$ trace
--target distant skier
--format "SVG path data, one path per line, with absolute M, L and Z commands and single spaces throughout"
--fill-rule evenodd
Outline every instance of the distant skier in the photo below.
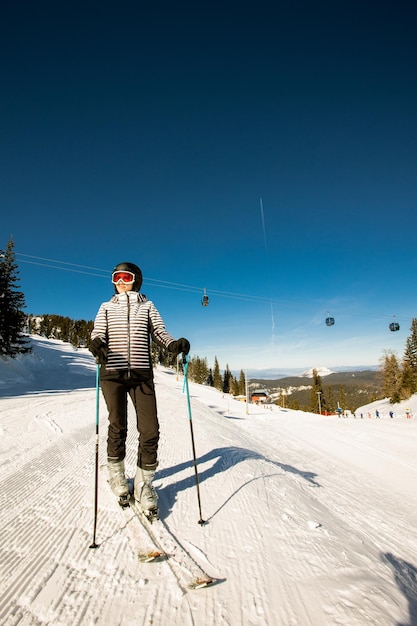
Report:
M 147 517 L 158 517 L 157 495 L 152 483 L 158 463 L 157 458 L 159 431 L 150 344 L 150 338 L 176 356 L 180 353 L 189 354 L 190 342 L 184 338 L 176 340 L 167 332 L 164 322 L 154 304 L 139 292 L 142 284 L 142 272 L 138 266 L 127 261 L 115 266 L 112 275 L 115 294 L 110 300 L 101 304 L 94 322 L 89 349 L 101 365 L 100 372 L 101 389 L 107 405 L 109 422 L 107 446 L 109 481 L 112 490 L 121 500 L 128 497 L 129 492 L 125 474 L 125 465 L 127 426 L 127 400 L 130 395 L 136 413 L 139 441 L 134 488 L 134 497 Z

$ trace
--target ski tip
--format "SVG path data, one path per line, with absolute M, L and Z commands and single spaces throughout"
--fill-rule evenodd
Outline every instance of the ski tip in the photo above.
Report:
M 199 578 L 193 581 L 193 582 L 189 584 L 189 589 L 196 590 L 204 588 L 215 583 L 215 579 L 208 577 L 206 578 Z
M 138 557 L 140 562 L 144 563 L 148 563 L 165 559 L 167 555 L 163 552 L 159 551 L 151 551 L 147 552 L 139 552 Z

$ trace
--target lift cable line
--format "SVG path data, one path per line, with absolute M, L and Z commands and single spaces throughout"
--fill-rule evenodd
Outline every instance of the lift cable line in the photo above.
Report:
M 19 262 L 57 270 L 82 274 L 104 279 L 109 281 L 110 271 L 105 269 L 80 264 L 21 253 L 16 251 L 16 257 Z M 295 307 L 299 307 L 300 303 L 293 300 L 257 295 L 218 290 L 217 289 L 207 288 L 211 296 L 241 300 L 260 304 L 265 303 L 270 304 L 271 310 L 272 328 L 274 333 L 275 323 L 273 312 L 273 303 Z M 159 288 L 171 289 L 198 294 L 201 301 L 201 291 L 205 292 L 206 288 L 152 278 L 144 277 L 147 285 Z M 392 314 L 385 314 L 381 313 L 377 314 L 354 312 L 353 317 L 363 317 L 375 319 L 393 319 Z M 393 328 L 394 332 L 399 330 L 399 325 L 394 316 Z M 265 223 L 263 213 L 263 207 L 261 203 L 261 214 L 265 233 Z M 267 249 L 267 243 L 264 235 L 265 244 Z
M 67 265 L 73 267 L 77 267 L 91 270 L 95 270 L 99 272 L 106 272 L 103 270 L 89 266 L 58 260 L 37 256 L 16 252 L 16 256 L 21 256 L 42 261 L 46 261 L 57 264 L 62 265 Z M 55 267 L 54 265 L 50 267 Z M 72 270 L 75 271 L 77 270 Z
M 62 261 L 20 253 L 16 252 L 16 256 L 21 262 L 53 269 L 85 274 L 100 278 L 109 279 L 109 271 L 104 269 Z M 144 277 L 144 281 L 151 286 L 153 286 L 197 293 L 201 296 L 201 291 L 205 292 L 206 288 L 147 277 Z M 263 303 L 270 302 L 270 297 L 224 291 L 210 288 L 210 293 L 215 296 L 247 300 Z M 295 302 L 278 299 L 273 301 L 295 305 Z M 34 260 L 26 260 L 28 259 L 36 259 Z M 26 257 L 21 259 L 19 257 Z

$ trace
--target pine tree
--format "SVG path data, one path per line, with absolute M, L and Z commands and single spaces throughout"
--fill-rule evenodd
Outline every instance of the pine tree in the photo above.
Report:
M 163 363 L 164 357 L 163 350 L 164 349 L 155 342 L 153 340 L 151 343 L 151 357 L 153 366 Z
M 383 395 L 390 399 L 391 403 L 398 403 L 401 399 L 402 372 L 396 355 L 392 352 L 387 352 L 380 367 L 382 378 Z
M 404 391 L 410 395 L 408 397 L 417 392 L 417 318 L 413 318 L 410 329 L 411 335 L 407 338 L 405 350 L 403 360 L 404 358 L 403 369 L 403 383 Z
M 93 320 L 87 321 L 83 319 L 73 321 L 72 327 L 72 331 L 71 342 L 75 347 L 82 347 L 87 346 L 94 324 Z
M 329 384 L 326 388 L 326 392 L 327 410 L 329 412 L 334 412 L 336 408 L 332 388 Z
M 312 387 L 310 395 L 310 412 L 319 412 L 319 410 L 323 410 L 325 403 L 321 378 L 318 373 L 316 369 L 313 369 L 313 376 Z
M 213 387 L 214 385 L 214 378 L 212 369 L 210 367 L 208 374 L 206 382 L 207 385 Z
M 234 396 L 239 395 L 239 382 L 237 379 L 237 378 L 232 375 L 229 382 L 229 392 Z
M 416 392 L 416 375 L 409 361 L 404 360 L 402 366 L 401 376 L 400 395 L 401 399 L 407 399 Z
M 279 395 L 277 401 L 273 402 L 276 404 L 284 408 L 286 407 L 286 398 L 285 389 L 281 387 L 279 390 Z
M 232 374 L 229 368 L 229 367 L 228 363 L 224 371 L 223 380 L 223 384 L 222 389 L 223 393 L 229 393 L 230 390 Z
M 14 243 L 11 237 L 5 250 L 0 253 L 0 356 L 6 356 L 15 357 L 19 354 L 30 352 L 30 348 L 27 343 L 27 338 L 23 335 L 26 322 L 26 316 L 22 310 L 25 306 L 25 298 L 23 293 L 17 290 L 18 284 L 18 267 L 15 261 Z
M 241 395 L 245 395 L 246 397 L 246 376 L 244 371 L 242 370 L 241 369 L 240 373 L 238 389 L 238 394 Z
M 220 372 L 219 364 L 216 356 L 215 359 L 214 365 L 213 380 L 213 386 L 220 391 L 222 390 L 223 381 Z
M 207 382 L 208 374 L 208 370 L 207 361 L 205 358 L 203 359 L 197 356 L 189 360 L 189 371 L 188 369 L 190 380 L 191 380 L 199 384 L 204 384 Z
M 344 411 L 347 407 L 347 400 L 346 391 L 344 385 L 340 385 L 339 388 L 339 400 L 338 400 L 340 408 Z

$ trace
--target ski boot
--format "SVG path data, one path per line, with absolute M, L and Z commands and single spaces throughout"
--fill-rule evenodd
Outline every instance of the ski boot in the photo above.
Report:
M 152 522 L 159 519 L 159 510 L 157 504 L 158 497 L 154 487 L 153 487 L 152 483 L 155 473 L 155 469 L 147 470 L 137 467 L 134 483 L 134 497 L 141 511 L 150 522 Z
M 129 491 L 128 484 L 125 477 L 125 467 L 124 460 L 120 461 L 113 461 L 109 460 L 108 464 L 109 476 L 109 483 L 113 492 L 119 499 L 119 505 L 123 507 L 129 506 Z

